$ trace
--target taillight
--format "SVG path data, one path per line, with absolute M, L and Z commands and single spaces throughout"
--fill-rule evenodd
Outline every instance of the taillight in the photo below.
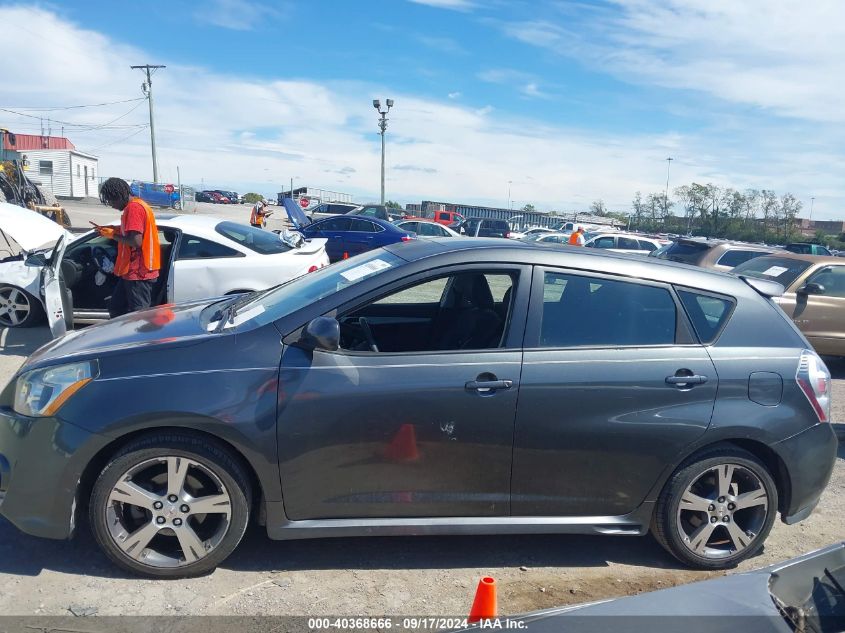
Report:
M 318 270 L 318 266 L 314 265 L 310 266 L 307 272 L 309 273 L 314 272 Z
M 510 232 L 506 232 L 505 234 L 505 238 L 509 239 L 511 238 L 511 234 Z
M 831 388 L 831 374 L 821 359 L 813 352 L 809 350 L 804 350 L 801 355 L 796 375 L 796 381 L 812 406 L 821 422 L 829 422 L 831 402 L 830 396 Z
M 404 242 L 408 242 L 412 240 L 413 239 L 412 236 L 408 235 L 404 235 L 401 237 L 401 241 Z

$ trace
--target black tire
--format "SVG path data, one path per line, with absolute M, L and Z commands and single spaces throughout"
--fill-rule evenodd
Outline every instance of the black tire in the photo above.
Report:
M 8 316 L 4 314 L 0 315 L 0 327 L 31 327 L 42 322 L 45 316 L 44 307 L 40 300 L 21 288 L 8 284 L 0 284 L 0 302 L 4 301 L 8 294 L 20 293 L 20 297 L 27 302 L 29 309 L 28 313 L 18 324 L 13 324 Z M 0 305 L 0 311 L 4 310 L 4 306 Z
M 778 506 L 778 493 L 776 485 L 766 466 L 753 454 L 731 445 L 718 445 L 704 450 L 692 456 L 679 467 L 668 480 L 658 500 L 652 524 L 652 532 L 657 540 L 665 549 L 679 560 L 689 566 L 702 569 L 728 569 L 759 552 L 773 525 Z M 734 523 L 742 528 L 744 523 L 754 523 L 753 537 L 743 548 L 736 551 L 731 547 L 736 542 L 727 532 L 729 525 L 721 525 L 717 513 L 728 506 L 718 503 L 718 499 L 713 500 L 714 512 L 709 513 L 684 510 L 684 516 L 700 517 L 702 523 L 716 518 L 712 541 L 705 540 L 705 544 L 719 540 L 721 534 L 730 539 L 730 544 L 724 544 L 724 552 L 717 555 L 702 555 L 693 551 L 694 540 L 689 546 L 689 534 L 683 530 L 679 509 L 683 497 L 688 494 L 689 488 L 709 471 L 719 472 L 715 467 L 733 465 L 739 467 L 738 473 L 747 477 L 749 472 L 756 477 L 760 485 L 760 494 L 765 491 L 767 503 L 764 509 L 737 510 L 728 517 L 729 522 L 734 518 Z M 751 518 L 747 513 L 751 511 L 755 513 Z
M 89 505 L 89 521 L 98 544 L 110 559 L 119 566 L 135 574 L 156 578 L 182 578 L 199 576 L 212 571 L 234 551 L 242 539 L 248 524 L 251 511 L 252 490 L 249 477 L 240 459 L 221 443 L 207 437 L 179 431 L 155 432 L 131 442 L 110 459 L 94 484 Z M 125 554 L 116 544 L 107 521 L 109 508 L 114 507 L 108 498 L 121 478 L 134 467 L 156 459 L 165 457 L 186 458 L 201 465 L 213 473 L 223 485 L 231 500 L 231 515 L 225 533 L 213 549 L 197 561 L 174 567 L 166 567 L 142 563 Z

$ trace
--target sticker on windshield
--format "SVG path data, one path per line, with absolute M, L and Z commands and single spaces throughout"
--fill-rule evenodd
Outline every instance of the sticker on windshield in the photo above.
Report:
M 392 264 L 380 259 L 375 259 L 371 261 L 341 273 L 341 276 L 347 280 L 353 282 L 382 270 L 390 268 Z
M 788 271 L 788 268 L 779 266 L 773 266 L 762 272 L 763 275 L 773 277 L 777 277 L 784 273 Z

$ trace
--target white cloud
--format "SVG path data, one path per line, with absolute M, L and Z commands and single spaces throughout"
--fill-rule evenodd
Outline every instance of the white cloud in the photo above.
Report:
M 571 13 L 562 14 L 560 22 L 547 19 L 500 23 L 500 28 L 512 38 L 575 58 L 595 68 L 611 71 L 624 80 L 706 93 L 720 100 L 763 108 L 772 113 L 816 121 L 845 121 L 845 32 L 845 4 L 838 0 L 782 0 L 774 3 L 769 0 L 661 0 L 614 0 L 614 7 L 591 11 L 577 27 L 569 25 Z
M 461 97 L 462 93 L 459 91 L 454 91 L 456 92 L 451 92 L 447 95 L 449 99 L 457 99 Z
M 490 105 L 466 105 L 445 98 L 436 101 L 387 86 L 350 81 L 324 82 L 230 76 L 157 56 L 153 60 L 168 65 L 154 79 L 159 166 L 162 179 L 173 181 L 179 165 L 183 182 L 274 192 L 294 175 L 298 183 L 353 193 L 358 200 L 374 199 L 379 186 L 380 145 L 371 99 L 388 93 L 396 98 L 387 135 L 387 196 L 407 202 L 435 198 L 506 206 L 508 180 L 514 181 L 513 199 L 542 209 L 583 209 L 594 199 L 603 198 L 611 209 L 628 208 L 633 191 L 662 191 L 665 181 L 665 156 L 673 155 L 672 185 L 694 180 L 792 191 L 807 201 L 816 194 L 814 218 L 828 217 L 839 211 L 845 198 L 843 143 L 834 143 L 830 131 L 784 126 L 737 130 L 732 138 L 673 133 L 606 133 L 512 117 Z M 4 24 L 4 43 L 9 50 L 27 50 L 34 32 L 52 44 L 4 68 L 4 105 L 38 106 L 104 102 L 140 96 L 141 74 L 127 67 L 154 58 L 146 51 L 125 45 L 41 9 L 0 6 L 0 24 Z M 150 177 L 149 138 L 145 131 L 101 150 L 98 174 L 143 178 Z M 102 123 L 126 112 L 133 103 L 64 112 L 62 120 L 79 123 Z M 121 130 L 71 134 L 71 139 L 83 150 L 125 137 Z M 16 130 L 29 124 L 29 120 L 2 115 L 0 125 Z M 146 124 L 146 108 L 140 107 L 120 122 Z
M 468 11 L 474 9 L 478 3 L 470 0 L 410 0 L 410 2 L 429 6 L 439 8 L 461 11 Z
M 478 73 L 477 78 L 484 82 L 504 85 L 512 87 L 525 97 L 532 98 L 547 98 L 550 96 L 540 90 L 536 77 L 530 74 L 510 69 L 491 69 Z
M 415 38 L 428 47 L 447 54 L 465 54 L 467 51 L 453 38 L 424 35 L 419 35 Z
M 196 11 L 195 16 L 201 21 L 220 27 L 235 30 L 251 30 L 260 25 L 264 19 L 277 17 L 281 14 L 277 9 L 251 0 L 215 0 Z

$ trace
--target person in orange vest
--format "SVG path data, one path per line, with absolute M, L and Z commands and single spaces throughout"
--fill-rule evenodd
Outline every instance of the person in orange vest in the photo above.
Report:
M 273 213 L 266 209 L 266 201 L 261 200 L 253 206 L 250 218 L 250 225 L 257 228 L 265 228 L 266 224 L 266 218 Z
M 571 233 L 569 240 L 569 245 L 583 246 L 585 243 L 584 232 L 583 227 L 579 226 Z
M 113 272 L 119 278 L 109 301 L 108 309 L 111 318 L 150 307 L 152 303 L 152 291 L 160 270 L 160 248 L 158 232 L 153 212 L 149 205 L 138 197 L 133 197 L 127 182 L 119 178 L 109 178 L 103 183 L 100 193 L 101 201 L 122 213 L 120 226 L 94 226 L 101 236 L 115 240 L 119 246 Z

